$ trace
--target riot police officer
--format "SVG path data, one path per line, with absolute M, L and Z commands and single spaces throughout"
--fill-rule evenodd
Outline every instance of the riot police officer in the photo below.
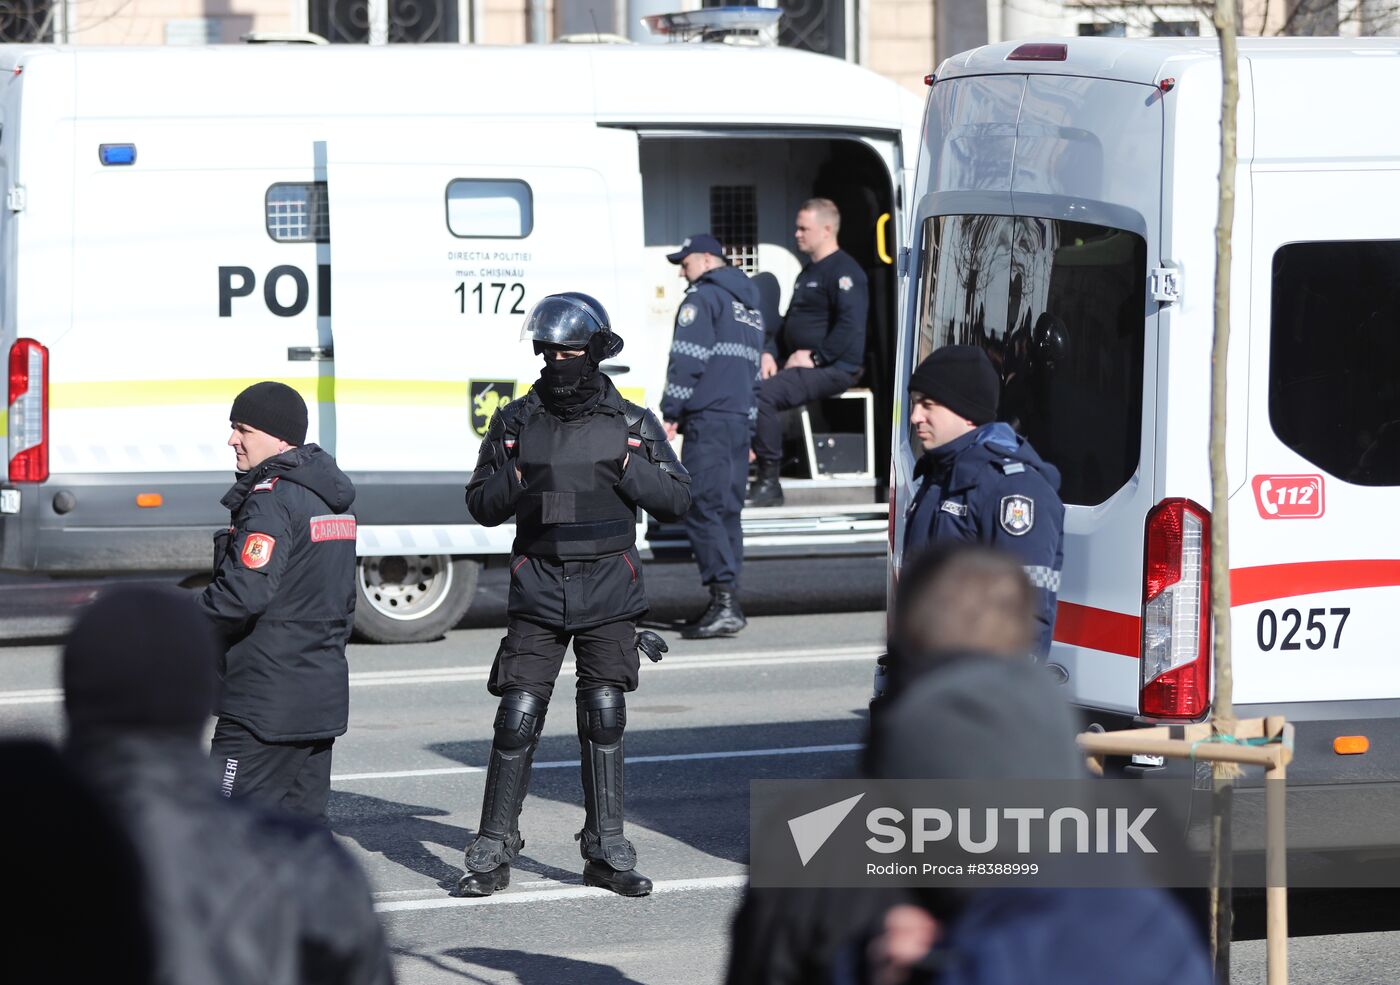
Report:
M 509 885 L 510 863 L 525 843 L 517 826 L 548 704 L 569 643 L 573 643 L 577 672 L 576 714 L 585 800 L 585 823 L 579 835 L 585 883 L 633 897 L 651 892 L 651 882 L 635 871 L 636 853 L 623 831 L 623 734 L 626 722 L 624 694 L 638 686 L 638 649 L 656 661 L 665 647 L 654 633 L 637 634 L 636 623 L 647 608 L 635 538 L 637 507 L 668 523 L 679 520 L 690 506 L 689 477 L 668 444 L 664 428 L 652 413 L 623 399 L 599 364 L 623 349 L 600 302 L 573 292 L 545 297 L 528 314 L 521 334 L 545 360 L 540 378 L 526 395 L 502 407 L 492 420 L 467 489 L 467 506 L 477 522 L 490 527 L 515 518 L 507 630 L 492 666 L 487 690 L 500 698 L 477 837 L 468 848 L 458 895 L 486 896 Z
M 744 502 L 751 428 L 756 415 L 755 394 L 764 339 L 764 325 L 757 286 L 725 259 L 720 242 L 706 233 L 687 238 L 678 251 L 667 255 L 690 285 L 678 310 L 661 408 L 668 434 L 684 434 L 683 463 L 692 477 L 692 505 L 685 518 L 692 550 L 712 599 L 704 612 L 681 632 L 684 637 L 696 639 L 733 635 L 747 624 L 736 597 L 743 558 L 743 537 L 740 517 Z
M 1030 444 L 1006 423 L 996 422 L 1000 384 L 996 370 L 981 346 L 952 345 L 938 348 L 916 368 L 910 379 L 911 425 L 924 452 L 914 471 L 921 483 L 909 508 L 904 546 L 906 560 L 923 547 L 937 542 L 980 542 L 1004 549 L 1019 558 L 1036 593 L 1037 639 L 1034 654 L 1043 660 L 1050 650 L 1063 558 L 1064 507 L 1058 495 L 1060 476 L 1057 468 L 1043 461 Z

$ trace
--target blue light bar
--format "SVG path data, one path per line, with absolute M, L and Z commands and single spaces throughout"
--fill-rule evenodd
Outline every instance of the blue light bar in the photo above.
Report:
M 104 166 L 123 165 L 132 165 L 136 158 L 136 149 L 134 144 L 102 144 L 99 148 L 99 159 Z

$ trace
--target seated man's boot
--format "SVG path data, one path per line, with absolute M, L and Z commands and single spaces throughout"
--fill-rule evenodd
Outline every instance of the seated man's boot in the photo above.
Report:
M 756 473 L 746 499 L 746 505 L 754 507 L 767 507 L 782 506 L 784 499 L 779 477 L 781 462 L 777 460 L 759 459 L 756 463 Z
M 625 700 L 621 688 L 608 686 L 579 690 L 576 695 L 579 739 L 586 814 L 584 828 L 577 836 L 585 863 L 584 880 L 586 885 L 606 889 L 623 896 L 644 896 L 652 891 L 652 882 L 635 871 L 636 850 L 623 834 L 623 732 L 625 728 Z
M 481 819 L 475 840 L 467 849 L 465 859 L 466 874 L 460 879 L 453 896 L 487 896 L 509 886 L 511 861 L 525 845 L 519 830 L 519 817 L 528 788 L 533 758 L 543 726 L 548 702 L 525 691 L 510 690 L 502 697 L 495 723 L 495 734 L 488 764 Z
M 697 623 L 682 630 L 682 636 L 687 639 L 707 639 L 730 636 L 745 628 L 747 621 L 740 608 L 737 599 L 737 594 L 732 586 L 712 585 L 711 590 L 712 599 L 709 607 Z

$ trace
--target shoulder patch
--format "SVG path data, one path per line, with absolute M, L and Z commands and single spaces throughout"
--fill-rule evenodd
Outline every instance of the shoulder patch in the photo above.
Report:
M 241 551 L 240 558 L 245 567 L 256 570 L 264 567 L 271 561 L 275 547 L 276 539 L 266 534 L 254 532 L 249 534 L 244 543 Z
M 695 305 L 690 303 L 686 303 L 681 306 L 678 314 L 677 321 L 680 326 L 685 327 L 693 323 L 697 314 L 697 309 Z
M 354 516 L 333 514 L 313 517 L 310 520 L 310 538 L 312 542 L 356 540 L 357 532 L 357 522 Z
M 848 275 L 844 275 L 838 279 L 838 286 L 841 291 L 850 291 L 854 285 L 854 282 L 852 277 Z
M 272 491 L 279 480 L 279 477 L 273 477 L 257 484 L 253 487 L 252 492 L 265 492 Z
M 999 513 L 999 521 L 1002 528 L 1013 536 L 1023 536 L 1034 527 L 1034 501 L 1029 497 L 1018 493 L 1002 497 Z

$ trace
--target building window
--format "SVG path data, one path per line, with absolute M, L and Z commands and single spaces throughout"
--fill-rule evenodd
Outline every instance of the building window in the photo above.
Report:
M 724 248 L 726 259 L 750 275 L 758 272 L 757 253 L 757 216 L 755 187 L 750 185 L 734 186 L 712 186 L 710 190 L 710 230 Z
M 33 43 L 52 42 L 54 38 L 54 26 L 60 12 L 51 0 L 12 0 L 0 6 L 0 43 Z
M 279 242 L 329 242 L 328 192 L 326 182 L 305 182 L 301 183 L 278 183 L 269 187 L 266 194 L 266 228 L 272 239 Z
M 533 227 L 532 191 L 528 183 L 513 179 L 456 179 L 449 183 L 446 192 L 447 225 L 452 234 L 460 238 L 523 238 L 529 236 Z
M 1144 378 L 1146 243 L 1142 237 L 1126 231 L 1064 220 L 984 215 L 953 215 L 928 218 L 924 230 L 924 256 L 920 274 L 921 304 L 916 362 L 943 344 L 981 345 L 999 370 L 1003 383 L 999 417 L 1024 433 L 1044 459 L 1061 469 L 1063 501 L 1079 505 L 1101 504 L 1131 478 L 1139 466 Z
M 1400 325 L 1400 240 L 1289 244 L 1273 255 L 1269 403 L 1270 422 L 1278 439 L 1313 465 L 1340 479 L 1363 486 L 1400 486 Z
M 386 21 L 383 28 L 385 40 L 389 43 L 457 42 L 459 38 L 458 0 L 388 0 Z M 311 31 L 334 43 L 369 43 L 374 27 L 368 0 L 308 0 L 308 22 Z
M 1200 25 L 1198 21 L 1155 21 L 1152 30 L 1152 35 L 1156 37 L 1195 37 L 1200 35 Z
M 1078 35 L 1085 37 L 1126 37 L 1126 23 L 1118 22 L 1099 22 L 1095 23 L 1082 23 L 1078 25 Z

